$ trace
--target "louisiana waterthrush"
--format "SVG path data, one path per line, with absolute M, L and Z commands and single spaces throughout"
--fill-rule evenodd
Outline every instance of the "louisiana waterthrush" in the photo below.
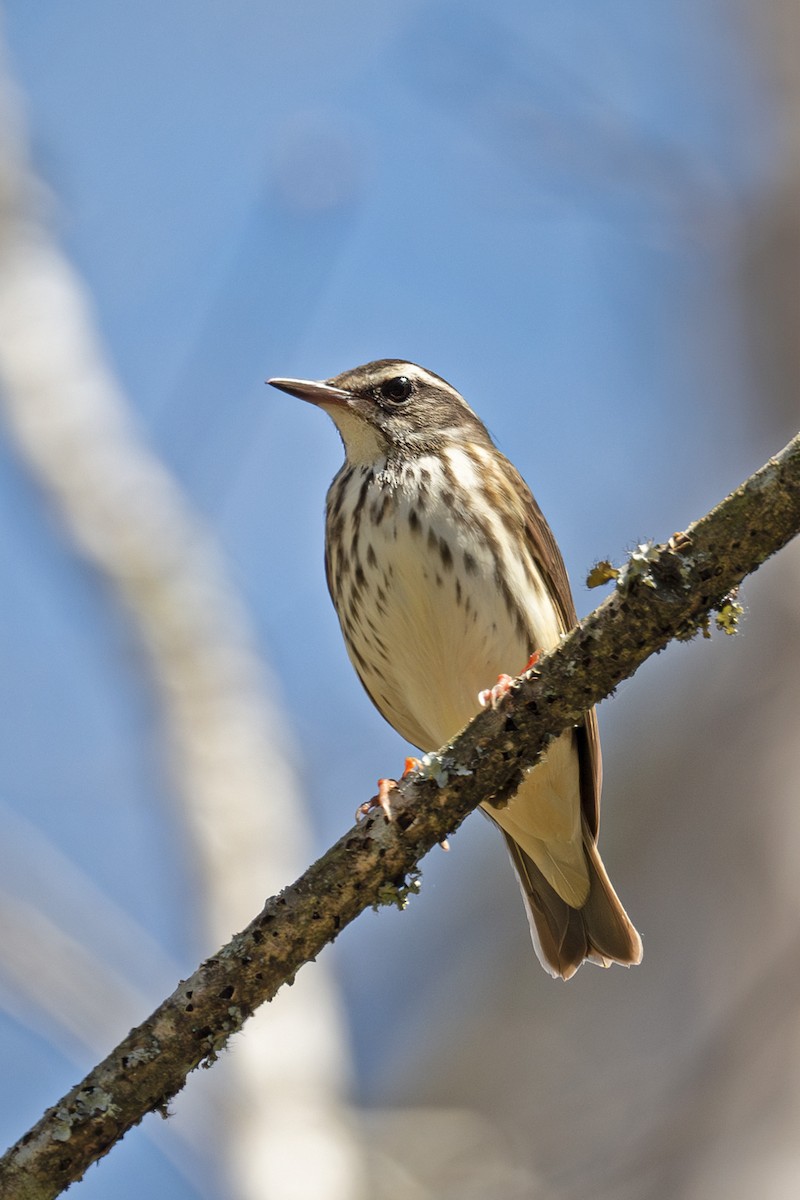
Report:
M 522 477 L 495 446 L 483 424 L 452 385 L 430 371 L 402 360 L 379 360 L 321 382 L 274 378 L 271 385 L 325 409 L 340 431 L 346 457 L 326 496 L 326 574 L 351 661 L 376 708 L 405 739 L 425 751 L 435 750 L 459 731 L 477 711 L 479 690 L 500 672 L 521 669 L 532 651 L 549 651 L 577 619 L 564 563 L 552 533 Z M 596 714 L 591 710 L 580 727 L 566 731 L 549 746 L 545 758 L 526 775 L 515 797 L 504 807 L 482 806 L 505 837 L 524 897 L 537 956 L 552 975 L 569 978 L 583 962 L 635 964 L 641 960 L 641 941 L 609 882 L 596 845 L 602 771 Z

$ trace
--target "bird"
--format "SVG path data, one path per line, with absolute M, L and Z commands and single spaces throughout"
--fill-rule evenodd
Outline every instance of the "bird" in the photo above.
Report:
M 480 709 L 479 695 L 488 681 L 555 647 L 578 620 L 560 548 L 531 492 L 513 464 L 498 450 L 481 420 L 454 387 L 434 372 L 402 359 L 380 359 L 321 381 L 275 377 L 267 383 L 324 410 L 338 427 L 346 459 L 327 490 L 325 526 L 326 580 L 351 662 L 375 707 L 403 738 L 426 753 L 447 743 Z M 602 767 L 597 718 L 593 708 L 579 725 L 564 732 L 549 745 L 542 760 L 526 773 L 516 794 L 503 808 L 484 801 L 482 808 L 504 836 L 519 881 L 537 957 L 551 976 L 569 979 L 586 960 L 602 965 L 640 963 L 643 943 L 611 885 L 597 847 Z

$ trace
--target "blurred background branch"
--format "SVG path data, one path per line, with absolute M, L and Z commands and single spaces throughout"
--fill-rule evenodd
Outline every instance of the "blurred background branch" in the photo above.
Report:
M 139 431 L 103 354 L 83 286 L 49 235 L 41 213 L 41 192 L 27 166 L 20 120 L 8 80 L 0 80 L 0 384 L 6 424 L 21 456 L 54 505 L 66 531 L 128 611 L 147 654 L 151 677 L 158 688 L 181 816 L 192 846 L 202 908 L 203 942 L 214 946 L 245 921 L 262 896 L 296 873 L 309 844 L 303 800 L 289 754 L 287 734 L 253 647 L 247 620 L 229 585 L 213 541 Z M 246 1198 L 288 1193 L 287 1187 L 338 1200 L 359 1195 L 361 1170 L 356 1132 L 344 1105 L 348 1055 L 333 985 L 324 968 L 300 984 L 291 1000 L 258 1019 L 231 1057 L 216 1115 L 206 1108 L 204 1137 L 217 1142 L 231 1196 Z M 99 1033 L 125 1029 L 141 999 L 94 960 L 93 955 L 47 918 L 11 896 L 4 896 L 6 979 L 33 1004 L 96 1050 Z M 298 1131 L 303 1130 L 303 1155 L 296 1154 Z

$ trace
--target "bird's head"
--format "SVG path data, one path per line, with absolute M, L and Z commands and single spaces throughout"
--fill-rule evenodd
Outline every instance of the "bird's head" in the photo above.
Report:
M 268 381 L 271 385 L 316 405 L 328 412 L 340 432 L 348 461 L 354 464 L 374 462 L 381 458 L 407 460 L 442 449 L 445 445 L 467 442 L 490 445 L 490 439 L 483 425 L 458 392 L 441 377 L 415 364 L 395 359 L 373 361 L 324 381 L 273 378 Z

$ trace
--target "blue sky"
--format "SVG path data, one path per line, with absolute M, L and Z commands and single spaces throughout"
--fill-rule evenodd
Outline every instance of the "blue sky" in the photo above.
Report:
M 342 830 L 378 775 L 397 769 L 405 748 L 370 708 L 347 662 L 325 589 L 322 567 L 322 500 L 342 455 L 335 432 L 321 414 L 264 387 L 268 375 L 326 377 L 371 358 L 401 356 L 423 363 L 459 387 L 527 478 L 560 539 L 582 612 L 593 604 L 581 583 L 593 561 L 687 524 L 776 448 L 773 431 L 753 420 L 754 374 L 735 285 L 742 225 L 776 175 L 781 132 L 748 30 L 721 0 L 461 2 L 225 3 L 11 0 L 4 14 L 9 63 L 23 98 L 33 158 L 54 233 L 87 283 L 107 352 L 145 431 L 218 537 L 277 678 L 304 765 L 320 849 Z M 28 816 L 189 966 L 184 864 L 170 825 L 167 779 L 153 732 L 152 701 L 125 624 L 102 585 L 74 555 L 8 446 L 0 449 L 0 553 L 4 562 L 0 803 Z M 46 1047 L 5 1021 L 2 1057 L 28 1078 L 30 1106 L 51 1101 L 70 1066 L 51 1071 Z M 372 924 L 340 950 L 347 995 L 355 1013 L 374 995 L 359 975 L 359 950 L 393 934 Z M 363 1090 L 380 1095 L 382 1066 L 356 1019 L 354 1037 Z M 155 1153 L 145 1147 L 150 1194 L 168 1194 Z M 455 886 L 439 861 L 431 867 L 434 896 Z M 482 833 L 463 832 L 466 855 L 482 853 Z M 131 863 L 119 863 L 119 844 L 132 847 Z M 396 954 L 414 955 L 401 931 Z M 15 1112 L 1 1126 L 19 1133 Z

